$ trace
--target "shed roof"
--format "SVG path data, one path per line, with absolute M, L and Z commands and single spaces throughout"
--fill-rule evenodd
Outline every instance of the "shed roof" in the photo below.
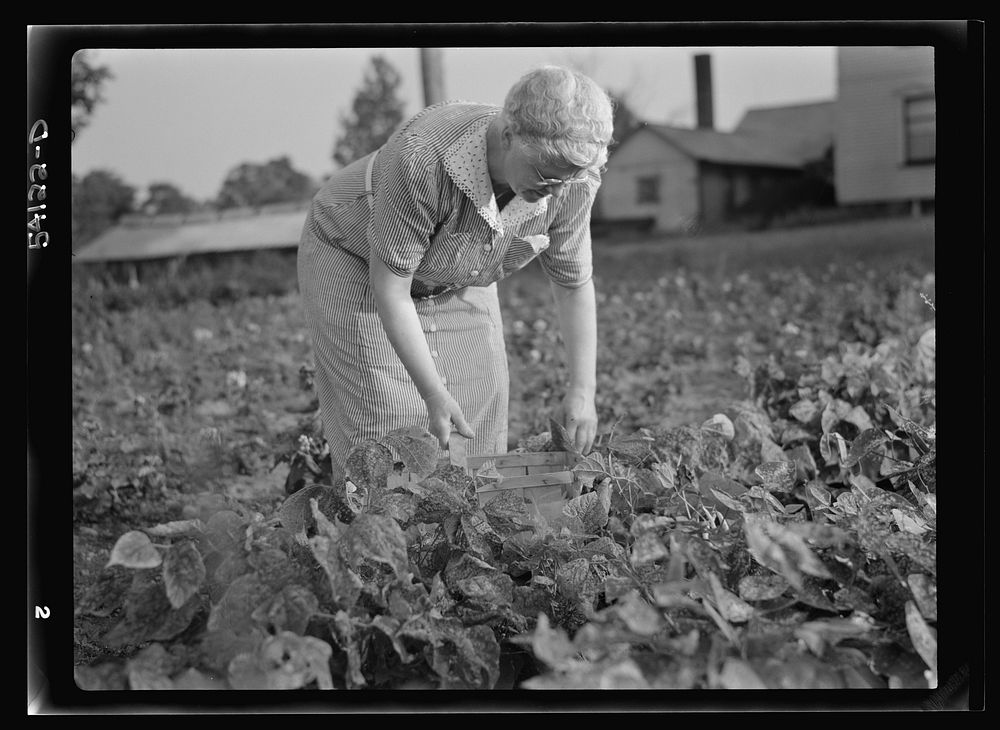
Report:
M 785 168 L 800 168 L 804 161 L 767 136 L 730 133 L 709 129 L 690 129 L 657 124 L 647 124 L 643 128 L 649 130 L 661 138 L 677 147 L 695 159 L 714 163 Z
M 117 225 L 101 234 L 76 252 L 75 260 L 83 262 L 143 260 L 191 254 L 293 247 L 298 244 L 305 220 L 308 203 L 297 203 L 251 208 L 243 208 L 211 213 L 198 213 L 187 216 L 172 215 L 154 216 L 125 216 Z
M 768 137 L 792 154 L 806 161 L 820 159 L 833 144 L 835 121 L 835 101 L 822 101 L 795 105 L 753 108 L 748 110 L 735 128 L 734 133 Z

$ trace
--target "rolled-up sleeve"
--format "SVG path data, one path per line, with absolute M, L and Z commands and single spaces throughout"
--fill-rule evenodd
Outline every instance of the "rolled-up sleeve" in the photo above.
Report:
M 378 175 L 374 183 L 374 200 L 369 232 L 371 253 L 378 256 L 392 272 L 400 276 L 412 275 L 419 266 L 427 250 L 439 207 L 439 176 L 435 174 L 435 163 L 419 140 L 403 136 L 393 140 L 382 149 L 377 160 Z
M 560 207 L 549 227 L 550 246 L 539 255 L 539 262 L 549 279 L 555 284 L 569 288 L 576 288 L 590 282 L 593 272 L 590 225 L 592 205 L 601 180 L 596 173 L 591 173 L 586 183 L 574 184 L 567 187 L 560 201 Z

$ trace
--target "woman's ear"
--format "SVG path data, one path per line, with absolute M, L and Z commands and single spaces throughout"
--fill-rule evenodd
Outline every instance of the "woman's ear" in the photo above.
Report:
M 508 123 L 503 123 L 500 130 L 500 137 L 502 149 L 506 152 L 511 149 L 513 142 L 513 133 L 511 128 Z

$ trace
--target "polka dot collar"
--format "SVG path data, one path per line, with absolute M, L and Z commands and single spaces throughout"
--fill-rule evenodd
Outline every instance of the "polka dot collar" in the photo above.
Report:
M 519 224 L 547 211 L 548 198 L 544 198 L 533 204 L 517 195 L 501 212 L 494 196 L 488 169 L 486 134 L 495 112 L 472 124 L 467 131 L 446 150 L 444 157 L 444 166 L 452 180 L 476 206 L 477 211 L 493 230 L 501 234 L 508 228 Z

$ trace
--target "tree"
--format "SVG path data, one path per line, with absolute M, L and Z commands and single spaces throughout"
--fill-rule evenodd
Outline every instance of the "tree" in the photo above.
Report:
M 351 113 L 341 115 L 340 122 L 344 132 L 335 142 L 333 158 L 338 165 L 345 166 L 376 149 L 386 142 L 403 120 L 405 105 L 396 95 L 401 82 L 401 75 L 383 56 L 374 56 L 371 61 L 371 67 L 366 71 L 361 88 L 356 92 Z
M 97 169 L 80 179 L 74 175 L 72 179 L 72 231 L 74 248 L 92 239 L 106 229 L 115 224 L 122 215 L 133 212 L 136 189 L 126 183 L 112 171 Z
M 276 203 L 305 201 L 315 193 L 316 185 L 308 175 L 294 169 L 288 157 L 284 156 L 269 161 L 263 164 L 251 163 L 244 163 L 232 169 L 225 179 L 216 200 L 217 207 L 221 209 L 236 207 L 259 206 Z
M 636 129 L 642 126 L 643 122 L 637 117 L 628 104 L 624 94 L 608 92 L 613 104 L 613 143 L 609 153 L 613 154 L 617 146 L 626 136 Z
M 143 212 L 150 215 L 182 213 L 188 213 L 199 209 L 200 205 L 197 201 L 187 196 L 174 185 L 168 182 L 153 182 L 148 187 L 147 196 L 141 207 Z
M 113 77 L 112 72 L 105 66 L 93 66 L 86 51 L 79 51 L 73 56 L 71 64 L 71 120 L 74 141 L 77 134 L 89 124 L 92 115 L 98 103 L 103 101 L 102 91 L 104 83 Z

